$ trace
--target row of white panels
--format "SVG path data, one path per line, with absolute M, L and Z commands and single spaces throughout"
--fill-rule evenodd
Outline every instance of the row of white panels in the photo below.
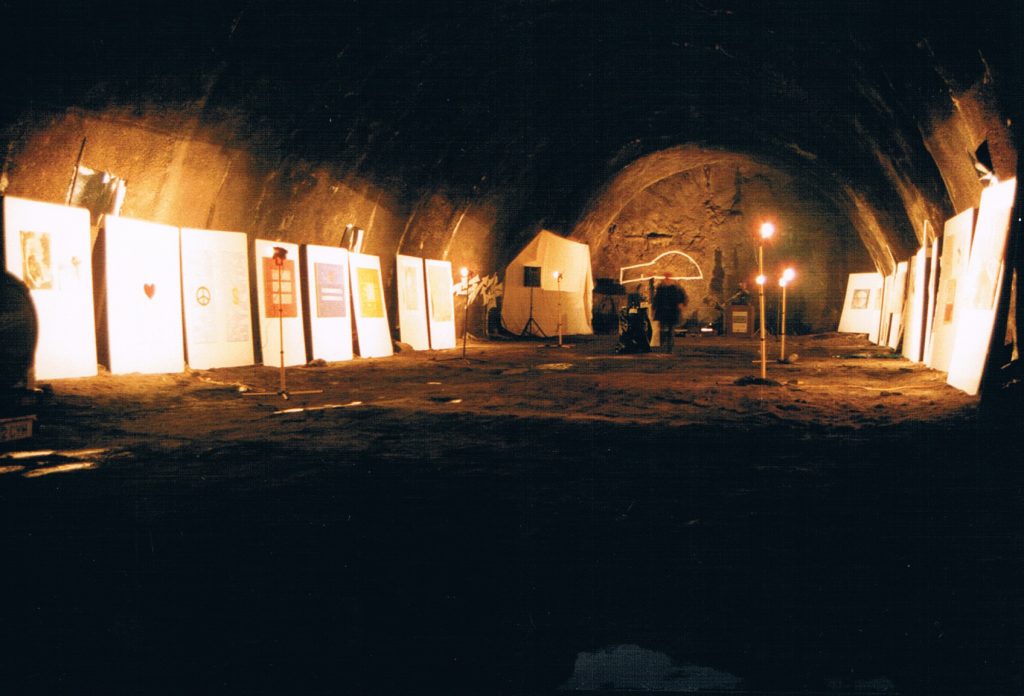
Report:
M 250 248 L 245 233 L 179 228 L 130 218 L 108 217 L 92 250 L 87 210 L 5 196 L 3 205 L 5 267 L 28 286 L 39 318 L 39 337 L 34 366 L 38 380 L 96 375 L 99 358 L 115 373 L 180 373 L 187 363 L 194 369 L 251 365 L 255 361 L 250 281 Z M 308 358 L 339 361 L 353 358 L 353 323 L 360 357 L 381 357 L 393 354 L 379 257 L 336 248 L 256 239 L 254 243 L 258 337 L 265 365 L 303 365 Z M 401 255 L 397 261 L 402 339 L 418 349 L 455 347 L 451 263 Z M 101 339 L 97 350 L 97 324 Z
M 978 210 L 969 209 L 946 221 L 942 235 L 929 246 L 924 246 L 908 261 L 898 262 L 895 273 L 885 277 L 878 273 L 850 274 L 839 332 L 868 333 L 869 341 L 894 349 L 900 346 L 904 357 L 948 373 L 947 383 L 972 395 L 979 391 L 995 324 L 999 292 L 1005 272 L 1005 252 L 1016 190 L 1016 178 L 987 187 L 983 192 Z

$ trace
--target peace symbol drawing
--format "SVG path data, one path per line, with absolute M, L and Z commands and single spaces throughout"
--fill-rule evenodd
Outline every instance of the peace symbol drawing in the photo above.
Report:
M 209 289 L 205 286 L 199 286 L 196 291 L 196 300 L 199 305 L 204 306 L 208 305 L 211 300 L 211 295 Z

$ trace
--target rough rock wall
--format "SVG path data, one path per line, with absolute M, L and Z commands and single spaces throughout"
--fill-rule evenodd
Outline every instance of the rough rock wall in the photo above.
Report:
M 81 163 L 92 168 L 110 172 L 127 181 L 127 194 L 121 214 L 173 225 L 242 231 L 278 239 L 337 245 L 346 222 L 365 227 L 368 250 L 393 245 L 401 228 L 397 220 L 405 216 L 401 205 L 384 191 L 358 180 L 337 178 L 324 167 L 299 161 L 264 156 L 259 147 L 249 147 L 235 135 L 218 128 L 198 125 L 188 114 L 136 114 L 120 111 L 89 112 L 75 109 L 27 127 L 11 148 L 7 162 L 8 194 L 55 202 L 64 202 L 82 139 L 87 139 Z
M 347 223 L 365 229 L 363 251 L 380 255 L 390 314 L 395 310 L 393 255 L 398 252 L 451 260 L 456 269 L 464 265 L 485 275 L 495 272 L 495 241 L 493 237 L 496 211 L 490 203 L 457 204 L 443 194 L 427 195 L 414 207 L 377 185 L 353 176 L 340 177 L 323 165 L 273 155 L 256 137 L 248 138 L 226 125 L 201 125 L 189 112 L 164 111 L 142 114 L 121 110 L 87 111 L 73 108 L 65 113 L 37 119 L 17 130 L 5 159 L 6 194 L 37 200 L 64 203 L 82 140 L 87 140 L 81 164 L 116 175 L 127 181 L 127 194 L 120 214 L 172 225 L 246 232 L 253 237 L 337 246 Z
M 390 312 L 395 308 L 392 255 L 397 252 L 446 259 L 484 275 L 498 272 L 531 235 L 534 201 L 512 192 L 455 193 L 442 184 L 413 191 L 400 183 L 392 187 L 379 176 L 342 173 L 328 163 L 298 159 L 242 115 L 192 105 L 116 107 L 27 116 L 5 131 L 4 177 L 8 194 L 55 202 L 64 201 L 81 139 L 87 140 L 82 164 L 117 174 L 129 183 L 122 214 L 176 225 L 237 230 L 272 239 L 337 245 L 347 223 L 366 229 L 364 250 L 381 256 Z M 754 227 L 760 215 L 780 216 L 780 239 L 769 250 L 768 259 L 790 246 L 795 262 L 801 265 L 803 295 L 794 287 L 795 318 L 815 328 L 828 329 L 840 302 L 845 272 L 890 268 L 912 252 L 913 240 L 892 232 L 908 221 L 919 236 L 926 218 L 939 230 L 946 214 L 942 202 L 923 195 L 899 168 L 904 146 L 876 146 L 877 164 L 889 175 L 892 198 L 900 201 L 908 219 L 900 221 L 868 200 L 877 194 L 840 179 L 822 181 L 816 155 L 791 147 L 796 159 L 783 167 L 740 153 L 688 144 L 633 157 L 591 200 L 570 236 L 592 245 L 596 276 L 617 277 L 618 267 L 677 244 L 700 256 L 706 282 L 692 296 L 702 319 L 707 318 L 705 306 L 729 294 L 740 277 L 752 275 Z M 956 211 L 976 205 L 982 188 L 968 154 L 987 139 L 996 171 L 1005 178 L 1015 173 L 1017 162 L 1009 123 L 1000 115 L 989 81 L 951 95 L 952 110 L 934 113 L 922 133 Z M 708 284 L 716 250 L 722 255 L 723 289 L 713 291 Z M 811 260 L 827 251 L 833 273 L 823 274 Z
M 440 193 L 432 193 L 420 200 L 413 208 L 406 221 L 406 227 L 397 246 L 399 253 L 451 261 L 456 271 L 463 266 L 473 271 L 486 274 L 495 271 L 498 242 L 493 236 L 498 214 L 498 203 L 486 201 L 458 202 L 451 197 Z
M 933 113 L 925 128 L 925 144 L 937 164 L 956 213 L 978 205 L 983 185 L 970 155 L 983 143 L 987 143 L 993 169 L 998 177 L 1005 180 L 1017 174 L 1018 154 L 1013 139 L 1012 122 L 1002 115 L 992 91 L 992 82 L 984 80 L 961 92 L 950 95 L 953 110 L 942 113 Z
M 573 237 L 591 244 L 595 276 L 618 279 L 621 267 L 649 262 L 666 251 L 681 251 L 691 256 L 700 268 L 702 279 L 684 281 L 690 300 L 687 314 L 704 322 L 718 317 L 717 306 L 735 292 L 740 281 L 746 281 L 753 290 L 757 267 L 758 227 L 764 219 L 776 222 L 777 236 L 765 245 L 765 272 L 769 279 L 768 295 L 775 297 L 778 277 L 784 265 L 794 265 L 800 276 L 790 292 L 791 326 L 819 330 L 834 330 L 842 303 L 848 272 L 871 270 L 873 265 L 848 217 L 830 201 L 780 170 L 735 153 L 710 153 L 703 163 L 689 156 L 682 160 L 688 168 L 673 173 L 662 157 L 636 163 L 644 181 L 654 180 L 642 188 L 610 186 L 575 229 Z
M 477 274 L 482 278 L 501 271 L 497 266 L 501 242 L 496 236 L 499 225 L 499 202 L 489 200 L 466 202 L 441 193 L 432 193 L 423 196 L 413 207 L 406 221 L 404 230 L 396 246 L 397 253 L 450 261 L 453 269 L 453 279 L 457 281 L 461 268 L 465 267 L 471 274 Z M 475 335 L 483 335 L 486 330 L 486 308 L 481 300 L 476 301 L 466 313 L 464 296 L 456 295 L 456 331 L 461 336 L 464 320 L 468 317 L 469 332 Z

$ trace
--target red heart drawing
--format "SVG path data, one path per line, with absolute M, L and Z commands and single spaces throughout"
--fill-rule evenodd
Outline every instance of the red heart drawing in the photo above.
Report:
M 151 284 L 147 283 L 143 287 L 145 293 L 148 298 L 152 299 L 155 293 L 156 289 L 155 284 Z

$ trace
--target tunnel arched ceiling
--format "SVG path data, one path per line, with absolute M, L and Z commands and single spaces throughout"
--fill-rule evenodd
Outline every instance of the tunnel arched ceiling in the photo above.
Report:
M 502 264 L 541 226 L 567 234 L 600 210 L 599 198 L 626 168 L 653 154 L 691 146 L 765 162 L 821 195 L 884 270 L 915 247 L 926 219 L 933 225 L 975 201 L 980 189 L 967 154 L 987 138 L 997 174 L 1015 173 L 1020 109 L 1020 48 L 1013 29 L 1024 25 L 1018 3 L 1003 1 L 953 7 L 928 3 L 689 0 L 680 2 L 456 1 L 429 3 L 232 0 L 220 3 L 49 5 L 5 9 L 11 30 L 3 49 L 5 172 L 24 141 L 26 125 L 73 107 L 141 115 L 163 114 L 171 129 L 209 133 L 216 146 L 243 148 L 270 164 L 301 162 L 331 171 L 337 178 L 372 182 L 395 200 L 393 243 L 449 250 L 466 212 L 482 205 L 487 213 L 473 217 L 492 250 L 484 264 Z M 318 187 L 313 176 L 281 177 L 290 191 Z M 415 216 L 445 221 L 435 229 L 415 230 Z M 444 212 L 424 211 L 424 202 L 443 193 Z

